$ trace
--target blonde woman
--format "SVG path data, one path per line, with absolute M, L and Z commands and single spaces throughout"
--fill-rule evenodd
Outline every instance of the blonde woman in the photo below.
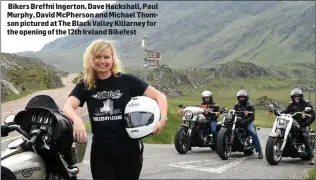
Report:
M 84 72 L 84 77 L 75 87 L 70 94 L 68 99 L 64 107 L 64 114 L 74 122 L 74 137 L 78 142 L 85 143 L 87 136 L 85 127 L 81 118 L 77 115 L 75 111 L 79 106 L 82 107 L 86 101 L 93 135 L 90 158 L 90 165 L 93 179 L 139 179 L 140 174 L 142 167 L 142 153 L 139 146 L 139 141 L 129 137 L 125 129 L 124 114 L 125 106 L 132 97 L 145 95 L 157 101 L 161 112 L 161 119 L 155 128 L 153 133 L 156 134 L 160 133 L 166 125 L 167 115 L 167 101 L 166 96 L 145 82 L 133 75 L 123 73 L 121 63 L 117 55 L 113 43 L 102 40 L 96 40 L 89 45 L 85 51 L 83 60 Z

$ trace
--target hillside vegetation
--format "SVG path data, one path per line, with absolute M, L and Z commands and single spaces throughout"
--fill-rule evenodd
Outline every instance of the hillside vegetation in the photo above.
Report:
M 162 55 L 161 62 L 174 69 L 193 67 L 213 67 L 218 64 L 233 61 L 248 61 L 262 66 L 269 67 L 272 65 L 278 65 L 290 62 L 308 62 L 313 63 L 315 58 L 315 1 L 242 1 L 238 2 L 234 1 L 227 2 L 223 1 L 219 2 L 213 1 L 158 1 L 159 8 L 156 12 L 160 15 L 155 19 L 157 22 L 157 27 L 137 28 L 137 36 L 68 36 L 57 39 L 45 45 L 41 51 L 37 52 L 24 52 L 20 54 L 38 57 L 46 62 L 66 71 L 77 72 L 82 71 L 82 55 L 88 44 L 95 39 L 102 38 L 115 40 L 117 44 L 118 53 L 127 68 L 132 68 L 141 67 L 142 59 L 142 52 L 140 48 L 141 40 L 144 34 L 148 36 L 148 45 L 149 49 L 161 51 Z M 99 29 L 105 27 L 90 27 L 88 28 Z M 123 12 L 132 12 L 132 10 L 127 10 Z M 128 19 L 132 21 L 142 19 Z M 115 19 L 105 19 L 108 21 Z
M 250 100 L 254 105 L 256 109 L 256 116 L 255 125 L 259 127 L 272 127 L 274 116 L 269 116 L 268 111 L 268 104 L 274 104 L 277 109 L 284 109 L 290 100 L 290 92 L 292 88 L 299 87 L 304 91 L 305 99 L 308 99 L 307 87 L 315 87 L 314 72 L 315 68 L 315 64 L 297 63 L 289 64 L 286 66 L 272 66 L 269 68 L 259 66 L 252 63 L 236 61 L 218 65 L 212 68 L 203 68 L 173 69 L 167 66 L 162 66 L 156 69 L 148 70 L 148 82 L 159 90 L 166 94 L 168 98 L 169 121 L 165 132 L 159 136 L 146 138 L 145 142 L 166 143 L 172 143 L 176 130 L 180 125 L 180 117 L 176 117 L 176 113 L 179 109 L 178 104 L 191 105 L 198 105 L 201 101 L 201 91 L 208 90 L 212 91 L 216 103 L 230 110 L 237 101 L 236 96 L 239 89 L 248 89 L 250 96 Z M 128 70 L 125 72 L 133 74 L 143 79 L 145 73 L 141 70 Z M 311 102 L 315 105 L 315 92 L 311 92 Z M 220 121 L 223 117 L 223 116 L 220 117 Z
M 50 65 L 45 64 L 40 60 L 35 58 L 23 57 L 12 54 L 5 53 L 1 53 L 1 101 L 4 102 L 18 98 L 35 91 L 45 89 L 57 88 L 63 86 L 61 79 L 66 73 L 56 69 Z

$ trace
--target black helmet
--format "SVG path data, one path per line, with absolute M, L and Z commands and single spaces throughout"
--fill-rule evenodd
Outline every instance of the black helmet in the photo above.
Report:
M 247 90 L 239 90 L 237 94 L 237 99 L 239 103 L 247 103 L 249 99 L 249 95 Z M 241 97 L 245 97 L 245 99 L 243 100 L 238 99 Z
M 293 88 L 295 89 L 292 89 L 290 94 L 291 96 L 292 101 L 294 102 L 294 97 L 299 96 L 301 101 L 303 101 L 304 96 L 302 90 L 298 88 Z

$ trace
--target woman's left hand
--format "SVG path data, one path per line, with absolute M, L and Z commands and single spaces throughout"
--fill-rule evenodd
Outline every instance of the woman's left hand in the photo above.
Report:
M 166 120 L 165 119 L 161 119 L 157 124 L 154 129 L 153 131 L 153 135 L 155 135 L 161 133 L 164 128 L 166 124 Z

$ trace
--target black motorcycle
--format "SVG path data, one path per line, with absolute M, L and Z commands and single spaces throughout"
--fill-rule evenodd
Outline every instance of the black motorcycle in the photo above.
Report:
M 222 126 L 218 134 L 217 139 L 217 153 L 222 160 L 227 160 L 230 156 L 232 151 L 233 152 L 242 152 L 247 155 L 251 155 L 253 154 L 255 149 L 252 140 L 252 138 L 248 133 L 245 127 L 239 125 L 238 123 L 242 118 L 241 119 L 241 114 L 249 113 L 249 114 L 254 112 L 244 111 L 240 111 L 230 110 L 224 112 L 225 116 L 224 117 Z
M 43 179 L 47 180 L 76 179 L 80 169 L 75 165 L 82 162 L 85 154 L 87 143 L 79 144 L 73 141 L 73 125 L 71 121 L 65 117 L 52 98 L 46 95 L 39 95 L 34 97 L 29 101 L 24 110 L 20 111 L 15 115 L 11 115 L 6 118 L 5 124 L 1 125 L 1 137 L 7 137 L 12 131 L 17 131 L 22 137 L 12 141 L 6 150 L 1 153 L 1 179 L 6 179 L 10 180 L 19 179 Z
M 209 147 L 215 151 L 216 149 L 216 141 L 211 134 L 211 130 L 209 126 L 210 122 L 204 115 L 206 111 L 210 114 L 215 114 L 215 112 L 211 112 L 204 109 L 200 107 L 192 106 L 184 107 L 183 105 L 179 105 L 180 108 L 185 108 L 182 110 L 183 114 L 181 126 L 176 132 L 174 142 L 176 150 L 181 154 L 185 154 L 189 150 L 191 150 L 191 147 Z M 221 122 L 217 122 L 217 133 L 221 127 Z

